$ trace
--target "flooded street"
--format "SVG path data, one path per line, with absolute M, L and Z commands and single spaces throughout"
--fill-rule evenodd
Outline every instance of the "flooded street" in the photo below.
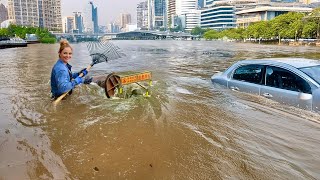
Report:
M 82 85 L 74 90 L 72 95 L 55 107 L 50 102 L 50 77 L 51 69 L 58 57 L 59 44 L 50 45 L 40 44 L 30 45 L 26 48 L 2 49 L 0 59 L 0 179 L 177 179 L 320 179 L 320 115 L 274 102 L 261 97 L 245 94 L 238 94 L 213 86 L 210 79 L 213 74 L 224 70 L 238 60 L 250 58 L 285 57 L 299 57 L 320 59 L 319 47 L 297 47 L 234 43 L 216 41 L 113 41 L 127 56 L 123 58 L 95 65 L 88 75 L 106 75 L 112 72 L 143 71 L 147 70 L 152 72 L 153 85 L 150 98 L 139 96 L 126 99 L 107 99 L 103 89 L 96 85 Z M 73 71 L 78 71 L 91 63 L 85 43 L 73 44 L 74 54 L 70 63 L 73 67 Z

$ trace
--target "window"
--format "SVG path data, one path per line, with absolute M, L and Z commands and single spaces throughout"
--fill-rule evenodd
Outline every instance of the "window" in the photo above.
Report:
M 320 66 L 312 66 L 314 67 L 309 67 L 301 68 L 300 70 L 307 74 L 308 75 L 317 82 L 320 83 Z
M 297 75 L 287 70 L 281 68 L 269 66 L 266 70 L 266 85 L 269 86 L 288 90 L 300 92 L 307 93 L 311 94 L 311 88 L 309 84 L 303 79 Z
M 258 84 L 260 84 L 262 79 L 262 73 L 263 65 L 244 65 L 246 66 L 242 66 L 235 70 L 234 74 L 233 75 L 233 79 L 234 79 L 247 82 Z

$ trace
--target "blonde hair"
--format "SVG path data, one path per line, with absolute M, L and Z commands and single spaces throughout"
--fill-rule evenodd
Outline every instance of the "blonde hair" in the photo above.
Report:
M 72 48 L 69 43 L 66 39 L 62 39 L 60 42 L 60 47 L 58 53 L 60 54 L 64 49 L 68 47 L 71 48 L 72 51 Z

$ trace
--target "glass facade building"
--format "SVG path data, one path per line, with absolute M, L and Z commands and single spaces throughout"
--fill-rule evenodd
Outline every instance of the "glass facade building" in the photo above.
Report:
M 201 28 L 209 28 L 217 30 L 222 30 L 230 28 L 235 28 L 236 26 L 236 22 L 235 7 L 233 6 L 212 6 L 205 9 L 201 10 L 201 17 L 200 24 Z

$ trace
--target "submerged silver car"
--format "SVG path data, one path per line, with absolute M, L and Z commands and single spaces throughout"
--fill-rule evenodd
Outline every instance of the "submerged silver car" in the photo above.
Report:
M 255 94 L 286 104 L 298 107 L 304 109 L 320 112 L 320 61 L 316 60 L 297 58 L 274 58 L 272 59 L 248 60 L 239 61 L 231 66 L 225 72 L 221 72 L 211 76 L 212 83 L 222 85 L 234 91 L 245 92 Z

